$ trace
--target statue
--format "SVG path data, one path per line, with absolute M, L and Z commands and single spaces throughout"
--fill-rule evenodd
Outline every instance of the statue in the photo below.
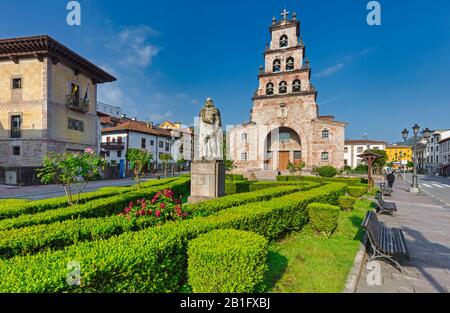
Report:
M 199 153 L 198 158 L 201 160 L 222 160 L 223 158 L 222 143 L 223 145 L 223 137 L 221 126 L 221 118 L 220 111 L 215 107 L 211 98 L 207 98 L 205 105 L 200 112 L 199 135 Z

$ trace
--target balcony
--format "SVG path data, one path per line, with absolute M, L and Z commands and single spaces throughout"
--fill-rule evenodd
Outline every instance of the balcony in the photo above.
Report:
M 89 100 L 85 100 L 76 96 L 77 95 L 67 95 L 66 98 L 66 104 L 67 108 L 73 110 L 85 113 L 89 111 Z
M 123 142 L 102 142 L 101 145 L 101 149 L 108 150 L 124 150 L 125 147 Z

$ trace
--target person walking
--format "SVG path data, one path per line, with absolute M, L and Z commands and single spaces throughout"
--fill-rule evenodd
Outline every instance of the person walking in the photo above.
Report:
M 386 177 L 388 182 L 388 188 L 393 188 L 393 185 L 395 181 L 395 176 L 393 172 L 392 171 L 388 173 Z

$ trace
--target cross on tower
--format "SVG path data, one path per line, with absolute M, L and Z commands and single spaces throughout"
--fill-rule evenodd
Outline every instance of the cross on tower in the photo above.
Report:
M 281 17 L 282 15 L 285 20 L 286 20 L 289 15 L 290 12 L 285 9 L 281 12 Z

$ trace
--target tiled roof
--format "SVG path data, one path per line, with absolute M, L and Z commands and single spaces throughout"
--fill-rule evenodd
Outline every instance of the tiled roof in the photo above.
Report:
M 110 126 L 101 129 L 102 134 L 107 133 L 121 131 L 133 131 L 158 136 L 171 137 L 171 132 L 169 129 L 155 128 L 150 125 L 146 122 L 131 120 L 133 119 L 121 118 L 122 119 L 107 117 L 101 117 L 101 124 Z
M 39 35 L 41 36 L 21 37 L 5 39 L 0 39 L 0 59 L 10 59 L 18 62 L 20 58 L 29 57 L 38 57 L 36 58 L 48 57 L 52 58 L 53 62 L 57 62 L 61 61 L 77 71 L 84 73 L 98 83 L 102 83 L 115 81 L 116 78 L 68 48 L 54 39 L 47 35 Z
M 345 143 L 345 145 L 352 145 L 369 144 L 378 144 L 387 145 L 387 142 L 383 141 L 373 140 L 346 140 Z

